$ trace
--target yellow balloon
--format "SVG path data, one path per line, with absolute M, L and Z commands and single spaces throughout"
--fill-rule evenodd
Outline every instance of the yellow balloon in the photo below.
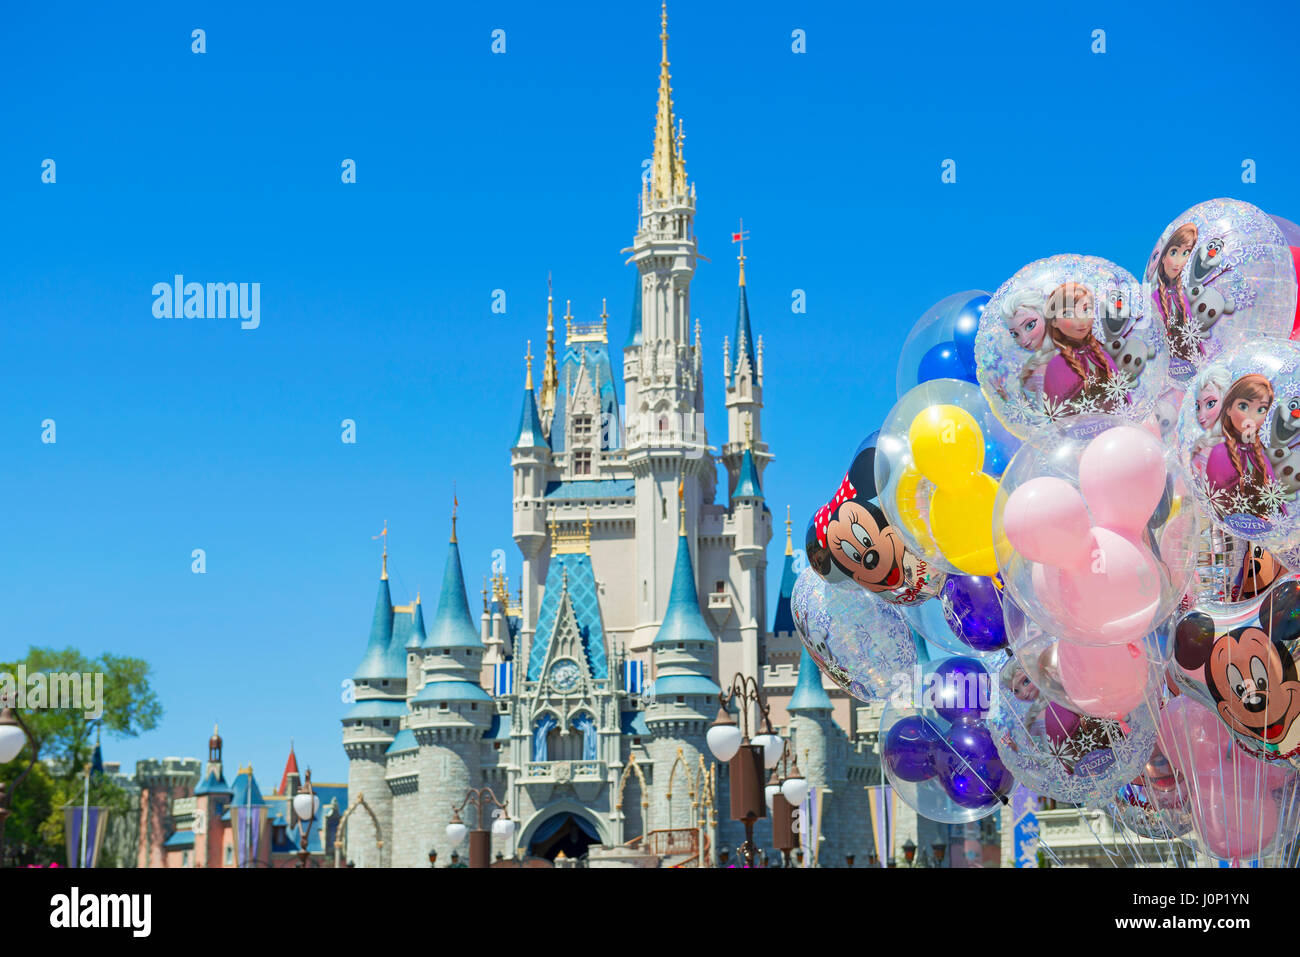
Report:
M 928 553 L 939 549 L 934 541 L 925 515 L 921 507 L 922 501 L 928 490 L 921 488 L 925 478 L 915 466 L 909 465 L 900 474 L 893 503 L 897 523 L 913 536 L 923 553 Z
M 909 445 L 914 467 L 935 486 L 930 501 L 928 526 L 931 537 L 946 560 L 964 574 L 995 577 L 997 570 L 992 521 L 998 481 L 981 471 L 984 459 L 984 438 L 978 422 L 969 412 L 956 405 L 934 405 L 917 415 L 909 428 Z
M 979 424 L 969 412 L 955 405 L 935 405 L 924 410 L 915 417 L 909 429 L 910 452 L 915 465 L 936 486 L 955 490 L 971 482 L 974 476 L 981 473 L 984 457 L 984 439 Z

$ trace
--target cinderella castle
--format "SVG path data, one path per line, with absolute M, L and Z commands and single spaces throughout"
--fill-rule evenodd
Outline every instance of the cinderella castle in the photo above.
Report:
M 518 426 L 511 433 L 513 536 L 523 560 L 517 589 L 495 568 L 476 624 L 470 609 L 453 518 L 440 595 L 428 620 L 420 600 L 396 605 L 388 580 L 386 550 L 368 643 L 354 674 L 355 701 L 342 719 L 351 801 L 373 812 L 351 815 L 346 835 L 346 858 L 356 866 L 425 866 L 432 850 L 446 862 L 452 850 L 444 830 L 470 787 L 490 786 L 517 825 L 510 847 L 494 836 L 494 855 L 617 865 L 717 860 L 743 841 L 743 826 L 730 820 L 726 766 L 717 768 L 704 739 L 718 712 L 720 685 L 739 673 L 759 679 L 774 722 L 815 791 L 816 819 L 803 835 L 808 863 L 843 867 L 851 854 L 865 864 L 874 847 L 866 787 L 880 783 L 873 738 L 877 713 L 827 687 L 793 631 L 789 602 L 795 574 L 787 513 L 782 587 L 771 618 L 765 583 L 773 521 L 761 484 L 773 457 L 763 434 L 764 343 L 754 336 L 747 300 L 742 232 L 737 320 L 721 351 L 728 433 L 719 453 L 704 429 L 705 363 L 699 319 L 691 326 L 690 293 L 697 262 L 695 185 L 689 181 L 671 96 L 665 9 L 653 156 L 642 190 L 630 261 L 637 270 L 626 339 L 617 353 L 611 346 L 606 309 L 597 322 L 578 322 L 566 307 L 561 352 L 552 295 L 547 296 L 546 349 L 539 390 L 535 388 L 529 351 Z M 755 842 L 772 853 L 770 821 L 759 821 Z M 463 820 L 476 825 L 472 805 Z

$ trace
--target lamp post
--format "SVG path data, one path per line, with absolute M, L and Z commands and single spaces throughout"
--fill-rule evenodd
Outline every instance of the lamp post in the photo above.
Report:
M 16 759 L 25 744 L 29 744 L 31 753 L 29 766 L 7 787 L 0 781 L 0 867 L 4 866 L 5 854 L 5 825 L 13 795 L 29 774 L 37 761 L 39 748 L 38 743 L 16 712 L 6 704 L 0 711 L 0 764 L 6 764 Z
M 300 847 L 298 853 L 299 861 L 297 867 L 306 869 L 310 856 L 309 843 L 311 828 L 320 811 L 321 805 L 320 799 L 313 791 L 311 781 L 311 771 L 309 767 L 305 775 L 303 788 L 292 798 L 292 805 L 300 830 Z M 252 786 L 250 771 L 250 791 Z
M 731 818 L 744 823 L 746 837 L 740 849 L 746 867 L 753 867 L 756 851 L 753 841 L 753 826 L 757 819 L 768 816 L 762 781 L 764 769 L 775 765 L 781 756 L 776 744 L 782 741 L 772 729 L 769 717 L 769 707 L 763 700 L 756 679 L 737 673 L 734 677 L 730 690 L 719 693 L 720 710 L 705 739 L 716 760 L 729 763 Z M 751 704 L 757 706 L 762 716 L 765 730 L 751 742 L 749 732 L 749 708 Z M 728 705 L 736 698 L 740 699 L 741 727 L 728 714 Z
M 906 863 L 908 867 L 912 868 L 916 852 L 917 846 L 909 836 L 902 847 Z
M 785 866 L 790 867 L 790 855 L 799 843 L 795 821 L 797 810 L 807 796 L 809 788 L 808 783 L 800 771 L 788 742 L 784 742 L 778 762 L 780 768 L 774 767 L 766 791 L 769 796 L 768 806 L 771 811 L 774 845 L 783 853 Z
M 490 866 L 491 838 L 494 834 L 507 842 L 512 841 L 515 830 L 515 822 L 508 817 L 506 804 L 501 802 L 489 787 L 468 789 L 465 799 L 453 809 L 453 821 L 447 825 L 446 832 L 453 845 L 457 846 L 469 835 L 469 868 L 486 868 Z M 482 817 L 484 805 L 489 802 L 503 812 L 492 821 L 491 831 L 482 827 Z M 476 828 L 472 830 L 460 820 L 460 812 L 468 804 L 472 804 L 476 812 Z
M 932 843 L 931 848 L 937 867 L 942 867 L 944 862 L 947 845 L 941 841 L 936 841 Z

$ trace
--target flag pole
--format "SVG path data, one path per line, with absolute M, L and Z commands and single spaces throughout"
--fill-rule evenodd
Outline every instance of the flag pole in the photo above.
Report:
M 91 763 L 86 763 L 85 768 L 85 778 L 83 802 L 83 816 L 81 824 L 80 845 L 80 853 L 77 867 L 86 867 L 86 853 L 88 829 L 89 787 L 90 783 Z

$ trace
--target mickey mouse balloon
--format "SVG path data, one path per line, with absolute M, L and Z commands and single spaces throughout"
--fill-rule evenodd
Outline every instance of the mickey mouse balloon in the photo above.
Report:
M 835 493 L 814 515 L 806 531 L 805 548 L 810 566 L 818 576 L 832 583 L 848 580 L 891 603 L 914 604 L 935 596 L 945 582 L 945 574 L 907 547 L 899 528 L 888 518 L 878 503 L 875 464 L 878 433 L 873 433 L 860 444 L 846 473 Z
M 1300 345 L 1284 340 L 1272 340 L 1256 345 L 1244 345 L 1221 354 L 1216 362 L 1204 367 L 1185 396 L 1178 425 L 1179 457 L 1200 505 L 1217 526 L 1266 549 L 1282 549 L 1300 543 L 1300 365 Z
M 1274 219 L 1252 204 L 1230 199 L 1216 199 L 1198 204 L 1182 213 L 1166 227 L 1151 254 L 1144 274 L 1143 299 L 1166 336 L 1170 353 L 1168 376 L 1177 383 L 1187 383 L 1232 346 L 1266 337 L 1287 338 L 1292 329 L 1297 299 L 1296 270 L 1286 238 Z
M 1058 255 L 1026 265 L 998 289 L 981 315 L 975 350 L 978 381 L 993 409 L 1008 429 L 1023 439 L 1035 427 L 1071 415 L 1100 412 L 1116 414 L 1140 422 L 1152 414 L 1164 389 L 1168 357 L 1163 332 L 1143 314 L 1139 283 L 1129 272 L 1109 261 L 1092 256 Z

